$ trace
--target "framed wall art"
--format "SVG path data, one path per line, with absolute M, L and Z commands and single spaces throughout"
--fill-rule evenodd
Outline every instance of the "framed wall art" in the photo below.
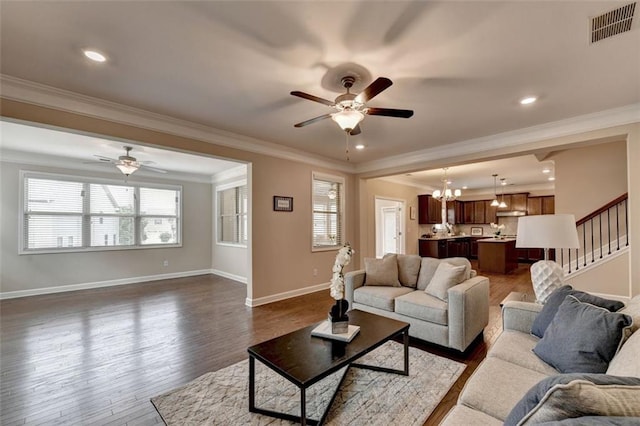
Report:
M 483 234 L 483 228 L 481 227 L 471 227 L 471 236 L 482 236 Z
M 293 197 L 279 196 L 273 196 L 273 210 L 276 211 L 293 212 Z

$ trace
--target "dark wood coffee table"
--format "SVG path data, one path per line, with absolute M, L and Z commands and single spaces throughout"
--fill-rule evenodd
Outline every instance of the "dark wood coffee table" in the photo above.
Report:
M 303 425 L 319 425 L 323 423 L 349 369 L 353 367 L 404 375 L 409 375 L 408 340 L 409 323 L 399 321 L 361 311 L 349 311 L 349 323 L 360 326 L 360 332 L 351 342 L 347 343 L 311 336 L 311 332 L 317 324 L 283 335 L 248 348 L 249 358 L 249 410 L 252 412 L 301 423 Z M 300 389 L 300 401 L 301 407 L 300 416 L 255 407 L 255 358 L 292 383 Z M 346 366 L 348 366 L 321 418 L 317 420 L 306 418 L 306 388 Z M 398 335 L 403 335 L 404 349 L 404 369 L 400 370 L 354 363 L 357 359 L 377 348 Z

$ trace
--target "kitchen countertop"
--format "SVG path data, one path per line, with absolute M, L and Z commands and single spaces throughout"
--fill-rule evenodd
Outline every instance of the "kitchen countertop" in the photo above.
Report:
M 467 235 L 458 235 L 456 236 L 439 236 L 424 238 L 418 238 L 421 240 L 428 240 L 426 241 L 435 240 L 445 240 L 454 239 L 471 238 L 471 236 Z
M 501 239 L 497 239 L 492 237 L 491 238 L 481 239 L 476 241 L 479 243 L 483 242 L 484 243 L 504 243 L 514 241 L 516 241 L 516 238 L 513 237 Z

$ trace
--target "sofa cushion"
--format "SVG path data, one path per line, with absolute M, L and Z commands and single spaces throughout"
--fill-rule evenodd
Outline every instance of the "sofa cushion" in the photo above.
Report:
M 414 318 L 426 321 L 443 325 L 448 325 L 448 303 L 441 300 L 422 291 L 416 290 L 396 298 L 395 303 L 395 313 L 402 314 Z
M 373 307 L 392 312 L 395 310 L 395 299 L 398 297 L 413 291 L 412 289 L 405 287 L 364 286 L 354 290 L 354 302 Z
M 550 294 L 541 311 L 533 322 L 531 332 L 536 336 L 542 338 L 546 329 L 551 322 L 561 304 L 568 295 L 572 295 L 582 302 L 587 303 L 607 309 L 611 312 L 615 312 L 624 307 L 623 303 L 619 301 L 606 299 L 573 289 L 570 285 L 566 285 L 557 289 Z
M 559 421 L 553 421 L 549 422 L 537 423 L 537 426 L 583 426 L 587 425 L 592 426 L 638 426 L 640 423 L 640 417 L 603 416 L 583 416 L 581 417 L 564 419 Z
M 631 327 L 630 332 L 634 332 L 640 328 L 640 295 L 633 298 L 627 303 L 625 307 L 618 312 L 631 316 L 633 319 L 633 323 Z
M 505 330 L 500 335 L 489 351 L 488 356 L 492 357 L 496 357 L 512 363 L 546 375 L 553 375 L 559 373 L 555 368 L 541 360 L 536 354 L 532 352 L 533 347 L 538 343 L 539 339 L 535 336 L 517 331 L 509 330 Z
M 421 259 L 421 265 L 417 283 L 417 290 L 424 290 L 427 286 L 431 280 L 436 270 L 440 263 L 439 259 L 429 257 L 425 257 Z
M 381 259 L 371 258 L 364 258 L 365 268 L 365 286 L 385 286 L 400 287 L 400 283 L 398 279 L 398 274 L 397 255 L 385 255 L 385 257 Z
M 427 286 L 424 291 L 428 294 L 438 298 L 446 302 L 448 299 L 448 289 L 465 281 L 465 266 L 462 265 L 458 266 L 453 266 L 452 264 L 443 261 L 438 266 L 430 282 Z
M 481 411 L 490 416 L 504 420 L 519 400 L 529 389 L 547 376 L 543 374 L 494 357 L 486 357 L 468 380 L 459 398 L 459 403 Z
M 533 349 L 540 358 L 563 373 L 579 372 L 584 373 L 604 373 L 607 369 L 617 350 L 624 334 L 626 328 L 630 326 L 632 321 L 631 317 L 620 313 L 613 313 L 603 308 L 581 302 L 573 296 L 567 296 L 560 306 L 556 314 L 545 332 L 544 336 Z
M 585 416 L 624 416 L 635 417 L 640 416 L 640 378 L 619 377 L 602 374 L 560 374 L 543 380 L 531 388 L 514 407 L 505 420 L 505 425 L 509 426 L 538 424 L 542 422 L 559 421 L 564 419 Z
M 640 353 L 640 332 L 637 331 L 632 334 L 630 338 L 625 341 L 618 352 L 610 363 L 606 373 L 609 374 L 619 376 L 628 376 L 640 378 L 640 362 L 637 360 Z
M 398 272 L 398 277 L 401 285 L 413 288 L 416 288 L 422 258 L 417 255 L 411 255 L 397 254 Z
M 463 426 L 472 425 L 495 426 L 502 426 L 503 422 L 480 411 L 472 409 L 463 405 L 456 405 L 449 411 L 440 426 Z

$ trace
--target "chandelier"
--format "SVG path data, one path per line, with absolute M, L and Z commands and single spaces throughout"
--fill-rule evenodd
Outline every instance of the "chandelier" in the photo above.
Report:
M 461 190 L 459 189 L 452 190 L 448 187 L 452 182 L 448 180 L 447 175 L 447 168 L 443 168 L 444 172 L 444 176 L 442 180 L 443 184 L 443 191 L 435 190 L 432 195 L 434 199 L 441 199 L 445 201 L 451 201 L 462 195 Z

